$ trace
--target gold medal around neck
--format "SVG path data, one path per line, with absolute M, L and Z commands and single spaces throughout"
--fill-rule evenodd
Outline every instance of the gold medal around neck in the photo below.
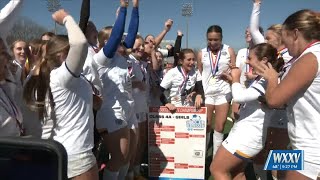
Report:
M 209 84 L 210 86 L 215 85 L 216 81 L 216 77 L 211 77 L 209 81 Z

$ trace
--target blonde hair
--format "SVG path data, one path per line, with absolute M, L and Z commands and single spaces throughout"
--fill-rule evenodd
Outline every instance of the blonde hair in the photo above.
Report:
M 273 24 L 275 25 L 271 25 L 267 30 L 270 30 L 274 32 L 280 36 L 281 38 L 282 24 Z
M 108 27 L 104 27 L 100 32 L 99 30 L 98 37 L 98 41 L 99 47 L 100 49 L 104 47 L 105 43 L 105 41 L 107 41 L 110 37 L 112 30 L 113 27 L 111 26 L 106 26 Z
M 320 13 L 318 12 L 313 11 L 311 10 L 305 9 L 296 12 L 290 15 L 283 23 L 284 29 L 291 30 L 297 29 L 302 33 L 304 38 L 307 40 L 314 40 L 312 39 L 320 40 Z
M 46 105 L 45 101 L 48 94 L 49 96 L 49 102 L 52 109 L 54 108 L 53 98 L 52 95 L 49 84 L 50 82 L 50 74 L 53 69 L 61 65 L 60 58 L 57 53 L 63 52 L 69 50 L 69 46 L 68 37 L 64 35 L 56 35 L 50 39 L 47 43 L 45 56 L 40 65 L 39 71 L 39 75 L 31 76 L 30 80 L 26 84 L 23 91 L 23 96 L 26 103 L 30 109 L 38 111 L 41 118 L 42 119 L 47 113 L 46 109 Z

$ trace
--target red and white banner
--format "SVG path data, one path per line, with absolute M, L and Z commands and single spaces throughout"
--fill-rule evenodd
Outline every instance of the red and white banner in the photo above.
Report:
M 206 108 L 197 109 L 193 107 L 177 107 L 176 112 L 172 114 L 166 107 L 149 107 L 148 121 L 149 169 L 149 177 L 158 177 L 162 179 L 204 179 L 205 171 L 206 145 Z

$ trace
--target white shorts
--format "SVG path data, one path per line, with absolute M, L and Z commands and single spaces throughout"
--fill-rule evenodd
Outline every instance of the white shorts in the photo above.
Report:
M 118 119 L 114 117 L 113 117 L 108 116 L 103 119 L 97 118 L 96 121 L 96 126 L 98 130 L 101 129 L 107 129 L 108 133 L 111 133 L 128 126 L 128 122 L 127 121 L 122 119 Z
M 249 161 L 259 153 L 262 149 L 263 148 L 253 148 L 243 144 L 239 144 L 235 141 L 237 140 L 231 140 L 227 138 L 227 139 L 224 140 L 222 144 L 225 149 L 235 156 L 243 160 L 248 161 Z
M 138 123 L 141 123 L 147 121 L 147 113 L 143 112 L 139 112 L 141 113 L 136 113 L 136 117 L 138 121 Z
M 229 134 L 227 138 L 223 141 L 222 145 L 232 154 L 241 159 L 245 160 L 249 160 L 256 156 L 259 152 L 263 149 L 265 140 L 265 136 L 262 131 L 259 130 L 248 123 L 239 122 L 236 121 Z
M 92 151 L 91 150 L 82 153 L 68 156 L 68 169 L 67 175 L 68 173 L 68 178 L 71 178 L 82 174 L 88 171 L 93 167 L 96 165 L 96 159 Z
M 313 179 L 317 179 L 317 177 L 320 177 L 320 165 L 319 165 L 312 163 L 311 163 L 304 161 L 304 170 L 297 170 L 297 172 L 301 173 L 299 174 L 303 174 L 303 175 L 308 177 L 309 178 Z
M 232 95 L 230 91 L 229 93 L 215 96 L 211 95 L 205 95 L 205 104 L 214 105 L 220 105 L 231 102 L 232 98 Z

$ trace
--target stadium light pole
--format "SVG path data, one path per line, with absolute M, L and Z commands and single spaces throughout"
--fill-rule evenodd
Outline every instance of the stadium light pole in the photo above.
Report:
M 187 24 L 186 32 L 187 36 L 186 37 L 186 48 L 188 48 L 188 44 L 189 32 L 189 18 L 192 16 L 193 12 L 193 4 L 191 3 L 184 3 L 182 6 L 182 16 L 186 17 L 186 26 Z
M 47 0 L 47 8 L 49 12 L 53 13 L 61 8 L 61 4 L 60 0 Z M 55 22 L 54 27 L 54 32 L 56 35 L 57 31 L 57 24 L 55 21 L 54 24 Z

